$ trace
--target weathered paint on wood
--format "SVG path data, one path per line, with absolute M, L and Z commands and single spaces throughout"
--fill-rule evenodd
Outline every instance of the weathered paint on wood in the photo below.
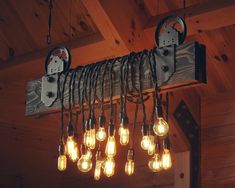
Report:
M 195 42 L 191 42 L 176 47 L 175 54 L 175 72 L 170 77 L 167 82 L 158 83 L 162 92 L 171 90 L 177 88 L 195 84 L 204 83 L 204 71 L 205 63 L 204 58 L 205 56 L 204 51 L 201 50 L 202 46 Z M 50 107 L 46 107 L 41 101 L 41 79 L 29 81 L 27 85 L 26 115 L 34 115 L 38 114 L 47 113 L 60 109 L 60 101 L 57 99 L 54 104 Z M 153 91 L 153 83 L 151 77 L 151 72 L 149 59 L 146 57 L 143 62 L 142 77 L 143 89 L 149 92 Z M 114 72 L 113 94 L 115 99 L 119 98 L 120 92 L 120 65 L 121 65 L 120 61 L 116 61 L 113 68 Z M 134 62 L 134 75 L 136 87 L 138 88 L 138 71 L 139 63 Z M 105 78 L 105 88 L 104 97 L 108 97 L 109 95 L 109 78 L 107 75 Z M 69 80 L 65 86 L 64 101 L 65 106 L 69 105 L 68 104 L 68 86 Z M 98 78 L 97 89 L 97 97 L 100 98 L 101 96 L 100 92 L 101 90 L 101 77 L 100 74 Z M 75 92 L 75 104 L 79 103 L 77 93 L 78 89 L 77 85 L 78 81 L 76 80 L 74 94 Z M 129 85 L 130 91 L 134 91 L 131 84 L 131 79 L 129 79 Z M 103 72 L 102 67 L 100 72 Z M 154 61 L 151 58 L 150 61 Z M 156 58 L 156 55 L 153 57 Z

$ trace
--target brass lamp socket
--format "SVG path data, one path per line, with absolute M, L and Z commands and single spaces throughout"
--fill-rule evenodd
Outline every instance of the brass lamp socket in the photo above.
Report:
M 65 155 L 65 147 L 63 143 L 61 143 L 58 148 L 59 155 Z
M 147 124 L 143 124 L 142 127 L 142 134 L 143 136 L 147 136 L 149 132 L 149 129 Z
M 99 116 L 99 127 L 104 127 L 104 125 L 106 121 L 106 119 L 104 115 L 103 114 Z
M 101 161 L 102 159 L 102 150 L 98 149 L 96 153 L 96 160 L 97 160 Z
M 167 137 L 163 139 L 163 149 L 168 149 L 169 151 L 170 147 L 170 141 L 168 137 Z
M 128 160 L 134 160 L 134 148 L 133 150 L 132 148 L 128 150 L 127 159 Z
M 68 137 L 69 136 L 73 136 L 74 134 L 74 129 L 71 121 L 70 120 L 67 128 Z
M 109 136 L 114 136 L 115 129 L 114 124 L 111 120 L 109 123 L 109 125 L 108 132 Z

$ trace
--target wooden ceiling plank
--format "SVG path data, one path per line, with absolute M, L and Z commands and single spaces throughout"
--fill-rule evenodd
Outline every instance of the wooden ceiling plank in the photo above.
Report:
M 102 6 L 99 0 L 91 0 L 93 1 L 82 0 L 82 2 L 88 11 L 88 12 L 95 23 L 100 32 L 106 41 L 107 41 L 111 51 L 118 56 L 129 53 L 129 51 L 123 41 L 119 34 L 115 28 L 112 22 L 109 18 Z
M 186 22 L 188 30 L 188 36 L 197 34 L 198 33 L 205 31 L 211 30 L 222 27 L 230 25 L 233 25 L 235 22 L 235 13 L 234 15 L 235 7 L 235 1 L 227 0 L 211 0 L 206 2 L 194 5 L 191 6 L 187 8 L 186 13 Z M 154 35 L 156 27 L 156 24 L 163 18 L 170 15 L 182 15 L 182 9 L 176 9 L 178 10 L 168 12 L 151 18 L 148 23 L 145 27 L 145 32 L 149 40 L 150 41 L 154 41 Z
M 141 51 L 144 49 L 149 49 L 153 47 L 154 46 L 150 44 L 146 38 L 144 31 L 144 25 L 147 21 L 149 17 L 149 14 L 143 2 L 138 1 L 124 0 L 115 1 L 105 0 L 100 0 L 100 2 L 102 6 L 106 12 L 109 18 L 125 44 L 129 51 Z
M 28 31 L 11 4 L 10 1 L 0 1 L 0 16 L 2 21 L 0 23 L 0 29 L 2 33 L 6 38 L 8 42 L 9 48 L 13 49 L 14 53 L 14 55 L 18 55 L 22 54 L 26 51 L 30 51 L 36 49 L 36 45 L 32 39 L 31 35 Z

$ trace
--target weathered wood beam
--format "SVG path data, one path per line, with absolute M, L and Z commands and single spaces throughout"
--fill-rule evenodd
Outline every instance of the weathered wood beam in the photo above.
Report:
M 189 43 L 185 44 L 176 47 L 175 58 L 175 62 L 176 70 L 167 82 L 159 83 L 162 91 L 169 91 L 177 88 L 194 84 L 198 84 L 204 82 L 205 57 L 204 50 L 201 50 L 202 46 L 194 42 Z M 44 113 L 48 113 L 51 111 L 59 110 L 60 105 L 59 100 L 56 100 L 54 104 L 50 107 L 46 107 L 41 101 L 41 79 L 28 82 L 27 91 L 26 115 L 34 115 Z M 143 77 L 143 88 L 149 92 L 153 90 L 153 84 L 151 80 L 151 72 L 149 64 L 148 58 L 146 58 L 143 67 L 142 71 Z M 114 76 L 115 74 L 114 83 L 114 89 L 113 94 L 117 99 L 120 94 L 120 87 L 119 89 L 120 81 L 119 77 L 120 71 L 120 62 L 117 62 L 114 67 Z M 69 104 L 68 103 L 68 90 L 66 90 L 65 95 L 65 105 Z M 97 91 L 97 96 L 100 97 L 100 83 L 98 80 Z M 105 90 L 108 91 L 108 85 L 109 81 L 107 78 L 105 86 L 106 86 Z M 105 92 L 105 97 L 109 97 L 108 92 Z M 137 67 L 135 63 L 135 69 L 138 74 Z M 138 77 L 134 79 L 137 81 Z M 139 76 L 136 73 L 135 76 Z M 74 101 L 78 100 L 78 96 L 76 100 Z M 75 91 L 76 94 L 76 88 Z
M 198 33 L 223 27 L 230 25 L 233 25 L 235 22 L 235 13 L 234 15 L 235 7 L 235 1 L 227 0 L 211 0 L 203 3 L 198 4 L 187 7 L 186 14 L 186 21 L 188 32 L 188 36 L 190 35 L 194 35 Z M 150 19 L 148 23 L 145 27 L 145 32 L 150 42 L 154 42 L 154 34 L 157 24 L 162 19 L 167 16 L 172 15 L 182 15 L 182 9 L 177 9 L 179 10 L 172 11 L 159 15 L 155 16 Z
M 190 186 L 190 152 L 188 151 L 185 152 L 177 153 L 174 155 L 174 162 L 175 160 L 174 167 L 174 171 L 175 169 L 174 176 L 174 188 L 189 188 Z

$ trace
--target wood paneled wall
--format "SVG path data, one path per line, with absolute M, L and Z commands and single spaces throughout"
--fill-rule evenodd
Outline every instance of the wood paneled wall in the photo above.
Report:
M 202 150 L 202 188 L 220 188 L 224 187 L 229 188 L 235 188 L 235 93 L 226 93 L 224 94 L 219 94 L 202 98 Z

